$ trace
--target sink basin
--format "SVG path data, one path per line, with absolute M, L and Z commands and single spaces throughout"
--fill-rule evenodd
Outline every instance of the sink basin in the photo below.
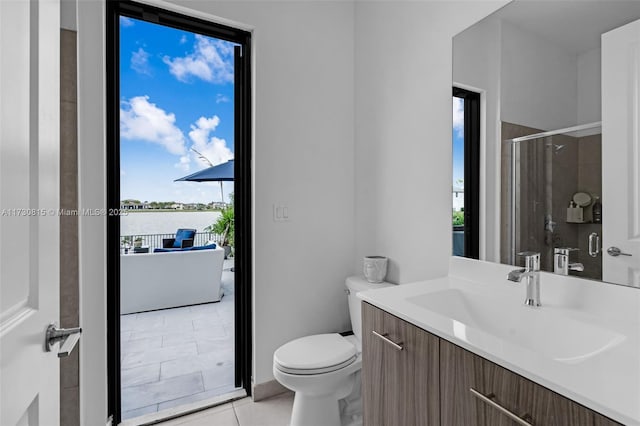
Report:
M 586 322 L 563 315 L 551 309 L 528 307 L 507 298 L 492 297 L 453 288 L 409 297 L 406 301 L 453 321 L 453 332 L 457 338 L 473 343 L 479 339 L 486 339 L 488 335 L 504 342 L 523 347 L 559 362 L 570 363 L 578 363 L 608 350 L 625 340 L 625 336 L 597 324 Z

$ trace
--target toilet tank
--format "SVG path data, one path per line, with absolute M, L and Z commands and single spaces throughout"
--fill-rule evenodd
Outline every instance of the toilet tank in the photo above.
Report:
M 348 302 L 352 328 L 353 332 L 360 342 L 362 338 L 361 333 L 361 300 L 357 296 L 357 292 L 382 288 L 394 285 L 386 282 L 378 283 L 370 283 L 362 276 L 354 276 L 346 279 L 345 284 L 346 288 L 348 291 Z

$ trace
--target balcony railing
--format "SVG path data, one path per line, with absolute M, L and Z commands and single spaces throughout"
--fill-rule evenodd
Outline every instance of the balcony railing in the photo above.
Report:
M 154 248 L 162 248 L 162 240 L 166 238 L 175 238 L 175 234 L 170 233 L 168 234 L 141 234 L 121 235 L 121 247 L 128 243 L 130 247 L 133 247 L 135 240 L 141 238 L 143 247 L 149 247 L 149 252 L 153 252 Z M 209 241 L 214 241 L 219 245 L 222 241 L 222 236 L 219 234 L 207 232 L 197 232 L 194 238 L 194 246 L 200 246 L 204 245 Z

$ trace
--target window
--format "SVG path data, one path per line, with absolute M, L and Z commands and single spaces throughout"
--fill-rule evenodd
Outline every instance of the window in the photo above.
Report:
M 453 255 L 479 259 L 479 204 L 480 133 L 480 94 L 454 87 L 453 92 L 453 135 L 452 140 L 453 160 L 452 195 Z

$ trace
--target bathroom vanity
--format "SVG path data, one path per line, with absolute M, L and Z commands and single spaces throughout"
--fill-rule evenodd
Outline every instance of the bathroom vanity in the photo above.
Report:
M 640 425 L 640 301 L 637 290 L 543 273 L 541 280 L 541 308 L 522 306 L 525 286 L 506 281 L 507 266 L 452 257 L 449 277 L 363 293 L 363 396 L 365 425 L 521 425 Z

